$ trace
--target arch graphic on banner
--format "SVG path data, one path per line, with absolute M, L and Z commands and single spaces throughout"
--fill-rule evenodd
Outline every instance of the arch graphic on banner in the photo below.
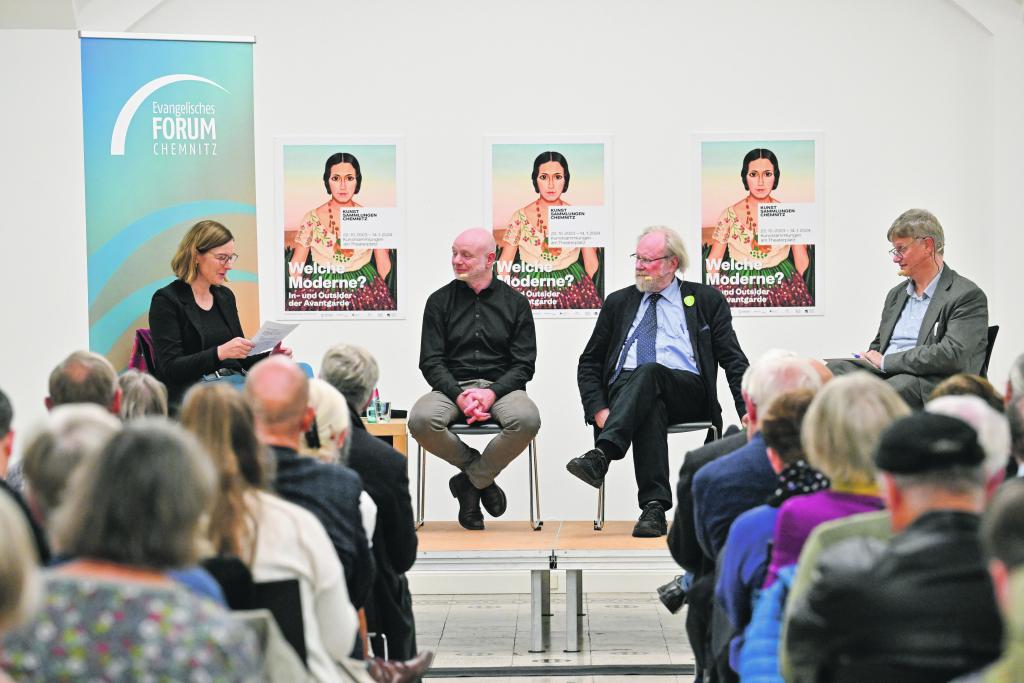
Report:
M 111 156 L 123 156 L 125 152 L 125 141 L 128 129 L 136 112 L 146 98 L 159 89 L 167 85 L 179 82 L 191 81 L 206 83 L 214 86 L 229 94 L 229 91 L 214 81 L 192 74 L 172 74 L 152 80 L 140 87 L 125 103 L 119 113 L 112 131 L 110 150 Z

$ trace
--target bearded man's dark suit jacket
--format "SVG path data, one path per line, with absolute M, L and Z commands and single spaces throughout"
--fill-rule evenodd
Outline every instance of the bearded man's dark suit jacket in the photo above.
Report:
M 883 377 L 913 407 L 921 407 L 938 383 L 950 376 L 961 372 L 979 374 L 985 359 L 987 344 L 988 313 L 986 295 L 976 284 L 944 265 L 936 288 L 923 318 L 916 347 L 885 356 Z M 906 279 L 888 292 L 883 307 L 878 331 L 869 348 L 883 354 L 889 345 L 896 325 L 909 297 Z M 858 367 L 850 361 L 829 361 L 828 366 L 836 374 L 844 374 Z
M 675 279 L 674 284 L 679 287 L 689 336 L 708 403 L 709 413 L 707 417 L 722 433 L 722 410 L 717 398 L 718 367 L 722 365 L 734 398 L 737 414 L 742 417 L 745 409 L 740 387 L 742 377 L 749 364 L 740 346 L 732 326 L 731 312 L 724 296 L 713 287 Z M 633 285 L 609 294 L 603 305 L 591 337 L 579 359 L 577 379 L 587 424 L 593 424 L 595 413 L 609 406 L 609 381 L 613 374 L 630 328 L 635 318 L 644 294 Z M 693 304 L 687 306 L 688 297 Z
M 390 659 L 406 660 L 414 657 L 417 651 L 412 600 L 405 574 L 415 563 L 418 543 L 409 491 L 406 457 L 367 432 L 358 413 L 349 406 L 352 427 L 351 434 L 352 444 L 346 464 L 361 476 L 364 488 L 377 506 L 377 521 L 372 541 L 377 570 L 370 596 L 365 605 L 369 632 L 386 633 Z

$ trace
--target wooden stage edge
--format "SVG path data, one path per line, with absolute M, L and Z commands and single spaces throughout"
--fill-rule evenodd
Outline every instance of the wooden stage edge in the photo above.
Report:
M 545 520 L 543 528 L 535 532 L 531 529 L 528 521 L 485 521 L 486 527 L 484 531 L 471 531 L 464 529 L 455 521 L 427 521 L 418 531 L 420 554 L 438 552 L 472 552 L 557 550 L 617 550 L 668 551 L 666 537 L 648 538 L 635 538 L 631 536 L 634 521 L 607 521 L 603 530 L 595 532 L 592 521 L 569 521 Z

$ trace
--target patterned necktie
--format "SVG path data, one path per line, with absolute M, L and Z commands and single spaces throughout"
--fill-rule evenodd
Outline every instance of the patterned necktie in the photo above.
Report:
M 637 368 L 646 363 L 656 362 L 657 310 L 656 304 L 662 295 L 658 293 L 652 293 L 649 298 L 649 304 L 640 322 L 626 341 L 611 379 L 609 385 L 617 379 L 621 372 L 630 349 L 635 342 L 637 346 L 636 361 Z

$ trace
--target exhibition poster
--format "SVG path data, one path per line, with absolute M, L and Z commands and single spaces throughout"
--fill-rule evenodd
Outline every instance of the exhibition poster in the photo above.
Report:
M 107 356 L 117 369 L 125 368 L 136 328 L 148 328 L 148 314 L 152 292 L 174 280 L 170 262 L 184 233 L 199 220 L 210 219 L 223 223 L 233 234 L 239 258 L 229 277 L 243 329 L 255 331 L 259 326 L 253 120 L 252 38 L 175 39 L 82 32 L 81 51 L 90 349 Z
M 702 281 L 722 291 L 736 316 L 822 314 L 822 279 L 820 271 L 824 236 L 822 190 L 822 135 L 818 133 L 796 133 L 776 134 L 755 133 L 749 134 L 707 134 L 696 136 L 699 186 L 699 216 Z
M 399 263 L 404 237 L 404 208 L 402 204 L 400 140 L 392 138 L 336 138 L 300 139 L 286 138 L 277 141 L 278 199 L 278 229 L 283 257 L 283 317 L 292 319 L 401 318 L 403 301 Z
M 497 244 L 496 275 L 527 297 L 536 317 L 595 317 L 604 301 L 606 253 L 612 242 L 610 141 L 606 138 L 574 138 L 489 138 L 485 145 L 485 218 Z

